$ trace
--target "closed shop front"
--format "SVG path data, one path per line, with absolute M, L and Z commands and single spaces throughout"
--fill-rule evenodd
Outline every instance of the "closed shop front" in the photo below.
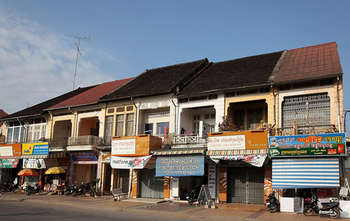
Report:
M 163 194 L 164 184 L 163 178 L 157 177 L 155 177 L 155 169 L 146 169 L 146 168 L 140 171 L 140 186 L 139 184 L 140 190 L 140 197 L 145 198 L 150 198 L 161 199 L 163 198 Z
M 243 167 L 245 168 L 236 167 L 228 168 L 228 181 L 227 185 L 228 195 L 228 203 L 239 203 L 260 204 L 264 203 L 264 168 Z
M 217 184 L 218 200 L 221 202 L 251 204 L 264 204 L 264 199 L 265 177 L 268 141 L 267 131 L 243 131 L 241 132 L 225 132 L 222 134 L 218 134 L 210 135 L 208 139 L 208 151 L 207 153 L 211 160 L 215 162 L 218 166 L 218 179 Z

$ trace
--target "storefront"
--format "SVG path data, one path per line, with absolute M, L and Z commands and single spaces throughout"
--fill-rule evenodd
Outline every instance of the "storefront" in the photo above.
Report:
M 22 168 L 25 169 L 32 169 L 38 172 L 39 176 L 37 177 L 28 177 L 24 176 L 24 180 L 22 181 L 23 183 L 32 185 L 34 183 L 38 183 L 41 187 L 44 183 L 44 174 L 47 167 L 44 159 L 48 158 L 49 152 L 49 146 L 48 142 L 39 142 L 37 143 L 22 143 L 22 155 L 21 157 L 23 161 L 22 164 Z
M 297 198 L 301 200 L 303 196 L 311 194 L 311 188 L 321 198 L 333 197 L 337 196 L 340 185 L 341 175 L 341 158 L 346 155 L 345 133 L 332 133 L 330 134 L 300 135 L 292 136 L 278 136 L 269 138 L 269 154 L 272 159 L 272 188 L 280 193 L 281 201 L 283 207 L 284 198 Z
M 149 135 L 140 136 L 118 137 L 112 138 L 112 149 L 110 165 L 112 169 L 111 182 L 111 190 L 116 188 L 121 189 L 123 193 L 128 193 L 130 197 L 137 198 L 135 197 L 156 198 L 163 198 L 161 193 L 163 189 L 163 181 L 155 178 L 155 165 L 153 164 L 148 165 L 148 163 L 151 159 L 150 151 L 160 149 L 162 140 L 160 138 Z
M 100 191 L 102 194 L 102 195 L 111 193 L 111 188 L 110 183 L 111 185 L 111 180 L 112 168 L 110 164 L 111 162 L 111 153 L 109 152 L 103 152 L 101 151 L 99 156 L 101 164 L 101 176 L 100 187 Z
M 79 151 L 75 152 L 70 152 L 71 159 L 70 172 L 70 177 L 69 182 L 72 184 L 90 183 L 95 181 L 97 176 L 97 154 L 93 151 Z
M 217 199 L 219 202 L 253 204 L 264 204 L 264 181 L 269 169 L 267 159 L 268 136 L 266 131 L 244 131 L 242 132 L 227 132 L 210 134 L 208 138 L 208 150 L 207 154 L 213 162 L 217 163 L 216 172 L 213 168 L 208 175 L 210 186 L 209 184 L 209 189 L 213 195 L 218 196 Z M 216 177 L 215 187 L 213 181 Z
M 157 156 L 156 161 L 156 172 L 155 176 L 159 179 L 164 178 L 164 184 L 163 197 L 166 199 L 176 199 L 185 200 L 188 193 L 194 190 L 199 190 L 203 184 L 207 184 L 207 178 L 205 175 L 206 168 L 205 152 L 205 148 L 188 148 L 184 149 L 175 149 L 167 150 L 153 151 L 153 155 Z
M 0 184 L 5 183 L 13 182 L 16 177 L 19 170 L 18 166 L 20 161 L 21 153 L 21 144 L 1 144 L 0 147 Z

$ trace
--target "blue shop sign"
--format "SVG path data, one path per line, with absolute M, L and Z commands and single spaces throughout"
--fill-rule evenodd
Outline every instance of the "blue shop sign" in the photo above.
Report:
M 170 176 L 172 177 L 195 176 L 203 176 L 204 174 L 204 156 L 159 156 L 156 161 L 156 177 Z

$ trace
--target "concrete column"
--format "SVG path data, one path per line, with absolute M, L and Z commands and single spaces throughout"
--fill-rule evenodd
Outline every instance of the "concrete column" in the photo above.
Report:
M 114 173 L 115 171 L 112 167 L 111 174 L 111 179 L 110 192 L 114 191 L 113 190 L 114 184 Z
M 97 168 L 97 177 L 95 178 L 99 179 L 99 182 L 97 184 L 97 192 L 100 192 L 101 191 L 102 175 L 102 165 L 103 167 L 102 163 L 103 165 L 102 160 L 102 155 L 101 153 L 98 157 Z
M 214 106 L 215 110 L 215 132 L 218 132 L 219 130 L 218 124 L 219 125 L 223 120 L 224 115 L 225 117 L 225 98 L 223 94 L 219 95 L 216 101 Z

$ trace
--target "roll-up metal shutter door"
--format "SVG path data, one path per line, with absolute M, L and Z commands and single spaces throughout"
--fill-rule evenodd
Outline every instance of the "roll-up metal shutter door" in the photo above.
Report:
M 140 197 L 145 198 L 149 198 L 162 199 L 163 197 L 164 186 L 164 182 L 162 178 L 156 178 L 155 175 L 155 169 L 146 169 L 146 168 L 141 170 L 140 181 Z
M 272 182 L 273 188 L 278 189 L 310 188 L 335 188 L 340 186 L 339 181 L 339 162 L 338 158 L 297 158 L 293 159 L 272 159 Z
M 228 192 L 229 202 L 235 203 L 264 204 L 264 172 L 263 168 L 244 167 L 242 168 L 230 168 L 229 171 L 230 172 L 229 179 Z
M 264 204 L 264 169 L 262 168 L 247 168 L 250 170 L 247 170 L 248 174 L 248 187 L 247 192 L 248 198 L 247 202 L 253 204 Z

